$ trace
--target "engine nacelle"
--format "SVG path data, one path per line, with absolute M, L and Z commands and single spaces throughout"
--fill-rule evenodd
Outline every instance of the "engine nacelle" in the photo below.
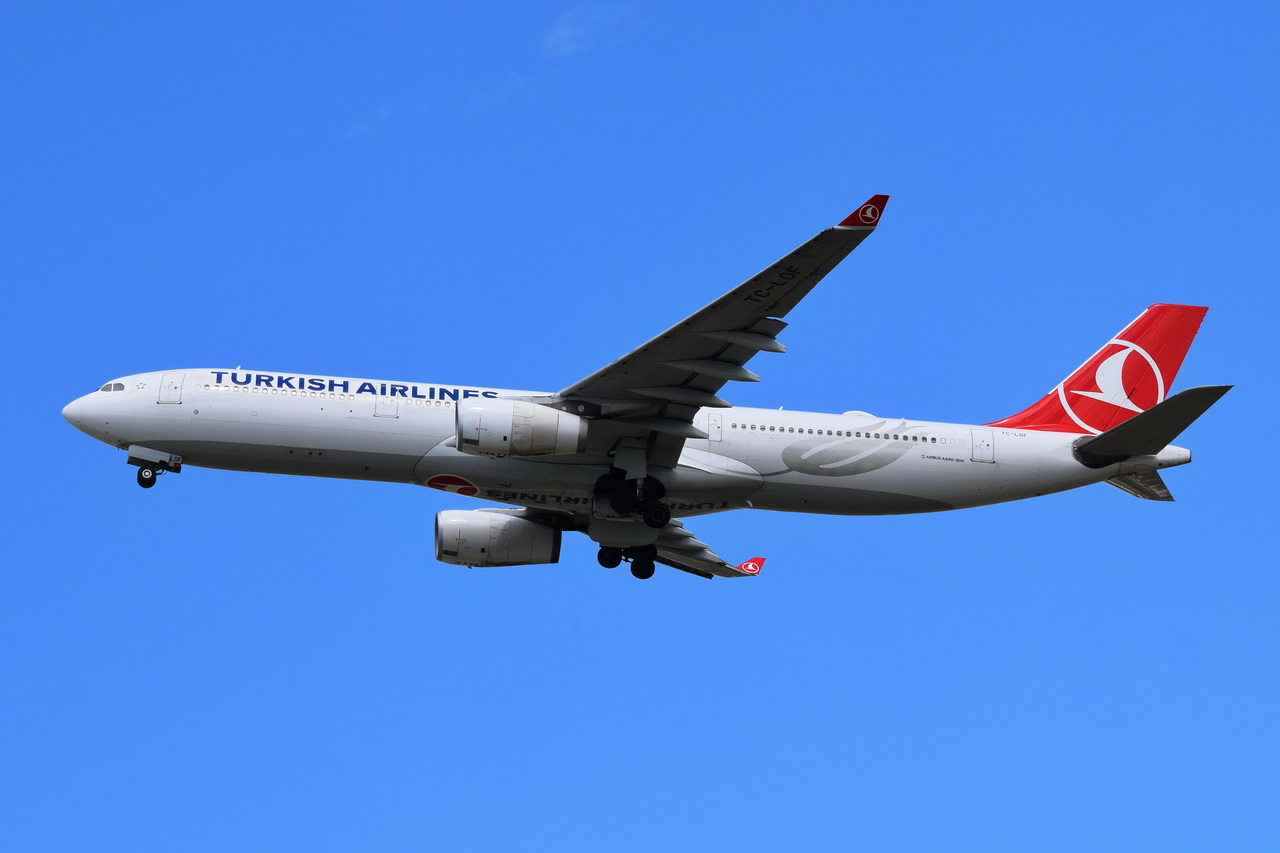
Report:
M 435 525 L 435 555 L 437 560 L 450 564 L 480 567 L 558 563 L 562 536 L 561 531 L 518 516 L 519 510 L 454 510 L 437 513 Z
M 587 420 L 576 415 L 525 401 L 498 399 L 486 399 L 481 402 L 460 403 L 456 410 L 456 448 L 470 455 L 502 457 L 511 456 L 567 455 L 582 452 L 586 443 Z

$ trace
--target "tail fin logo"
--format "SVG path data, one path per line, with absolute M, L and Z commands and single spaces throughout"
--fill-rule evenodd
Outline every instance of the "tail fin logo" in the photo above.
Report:
M 766 558 L 753 558 L 736 567 L 738 571 L 751 575 L 758 575 L 762 568 Z
M 864 223 L 869 224 L 875 224 L 880 217 L 880 210 L 876 205 L 868 203 L 863 206 L 859 211 L 858 215 L 860 220 Z
M 1115 420 L 1113 406 L 1135 413 L 1144 411 L 1164 400 L 1167 388 L 1156 360 L 1138 344 L 1114 338 L 1091 360 L 1094 365 L 1092 376 L 1094 388 L 1069 386 L 1086 384 L 1080 381 L 1090 375 L 1089 370 L 1081 370 L 1059 386 L 1058 393 L 1062 406 L 1074 422 L 1082 428 L 1094 434 L 1104 431 Z
M 1045 396 L 1021 412 L 990 424 L 994 426 L 1099 434 L 1156 405 L 1164 400 L 1208 309 L 1204 307 L 1161 303 L 1147 309 Z

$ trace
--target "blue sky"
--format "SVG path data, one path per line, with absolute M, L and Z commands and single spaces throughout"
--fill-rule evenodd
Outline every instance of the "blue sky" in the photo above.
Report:
M 0 27 L 3 181 L 5 443 L 11 450 L 0 610 L 0 847 L 16 850 L 656 850 L 1273 850 L 1280 846 L 1275 464 L 1266 440 L 1275 421 L 1276 15 L 1269 4 L 847 4 L 497 3 L 442 9 L 430 4 L 50 4 L 9 4 Z M 789 318 L 788 354 L 755 360 L 764 382 L 728 389 L 737 404 L 984 422 L 1021 410 L 1154 301 L 1212 307 L 1177 385 L 1235 383 L 1238 387 L 1181 438 L 1197 461 L 1166 475 L 1177 504 L 1142 503 L 1104 485 L 1010 505 L 933 516 L 845 519 L 745 512 L 697 520 L 693 529 L 727 558 L 769 557 L 759 580 L 713 583 L 664 570 L 647 583 L 597 567 L 587 539 L 569 540 L 559 566 L 466 571 L 431 559 L 433 514 L 478 503 L 414 487 L 189 470 L 144 493 L 122 456 L 63 423 L 63 404 L 116 375 L 174 367 L 225 366 L 554 390 L 584 376 L 728 289 L 878 192 L 893 195 L 880 229 Z

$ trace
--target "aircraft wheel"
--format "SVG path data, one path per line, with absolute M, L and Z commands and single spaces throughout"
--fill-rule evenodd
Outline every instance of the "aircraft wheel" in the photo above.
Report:
M 671 520 L 671 511 L 666 505 L 656 501 L 644 505 L 641 514 L 645 525 L 651 528 L 658 529 L 666 526 Z
M 616 568 L 622 562 L 622 553 L 620 549 L 616 548 L 602 547 L 599 551 L 597 557 L 599 564 L 603 567 L 609 569 Z
M 154 486 L 156 482 L 157 470 L 149 467 L 139 467 L 137 474 L 137 481 L 140 486 L 144 488 L 150 488 Z
M 638 579 L 644 580 L 652 577 L 655 572 L 655 563 L 651 560 L 633 560 L 631 564 L 631 573 Z

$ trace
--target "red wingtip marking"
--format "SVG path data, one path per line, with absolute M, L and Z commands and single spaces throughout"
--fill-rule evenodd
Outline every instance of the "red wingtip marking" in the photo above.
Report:
M 752 575 L 758 575 L 762 568 L 766 558 L 752 558 L 736 567 L 738 571 Z
M 842 226 L 875 227 L 881 218 L 889 197 L 888 195 L 879 194 L 872 197 L 842 221 L 838 224 Z

